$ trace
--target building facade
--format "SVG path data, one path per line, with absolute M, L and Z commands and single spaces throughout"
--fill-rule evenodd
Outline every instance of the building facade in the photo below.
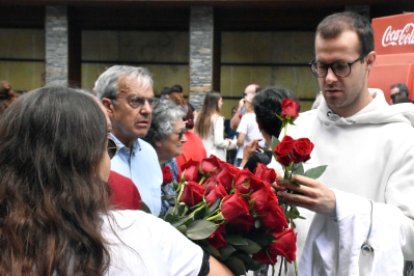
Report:
M 315 26 L 325 16 L 336 11 L 353 10 L 373 18 L 414 10 L 414 3 L 410 1 L 368 0 L 364 1 L 284 0 L 248 1 L 244 0 L 196 1 L 90 0 L 55 1 L 1 0 L 2 18 L 0 22 L 0 34 L 2 38 L 0 45 L 0 80 L 7 79 L 16 90 L 25 91 L 47 84 L 54 83 L 73 86 L 91 90 L 98 75 L 107 67 L 113 64 L 128 64 L 147 67 L 153 73 L 156 94 L 165 86 L 180 84 L 184 87 L 187 96 L 196 98 L 201 93 L 214 90 L 221 92 L 225 101 L 224 113 L 228 118 L 232 106 L 237 105 L 245 86 L 250 83 L 256 83 L 262 86 L 279 85 L 293 90 L 301 101 L 305 109 L 309 108 L 318 90 L 316 81 L 311 74 L 308 64 L 313 57 L 313 42 Z

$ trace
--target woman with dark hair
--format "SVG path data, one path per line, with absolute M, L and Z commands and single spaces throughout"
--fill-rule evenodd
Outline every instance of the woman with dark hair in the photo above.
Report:
M 139 211 L 108 211 L 108 189 L 106 183 L 110 169 L 110 163 L 107 151 L 107 136 L 110 131 L 106 116 L 96 100 L 90 95 L 73 89 L 61 87 L 45 87 L 25 94 L 7 109 L 0 121 L 0 275 L 185 275 L 195 275 L 204 273 L 210 264 L 210 273 L 220 275 L 229 271 L 214 259 L 207 257 L 199 247 L 188 240 L 169 224 L 153 216 Z
M 285 98 L 294 98 L 294 94 L 285 88 L 277 87 L 267 87 L 257 93 L 256 94 L 253 100 L 253 107 L 257 123 L 265 141 L 265 148 L 259 147 L 259 140 L 254 140 L 245 147 L 241 166 L 247 168 L 252 171 L 254 170 L 258 162 L 264 163 L 270 167 L 277 169 L 280 168 L 272 156 L 272 151 L 271 147 L 272 143 L 272 136 L 279 137 L 280 132 L 282 127 L 282 123 L 278 116 L 280 116 L 282 110 L 281 103 Z
M 221 160 L 226 161 L 226 153 L 227 149 L 232 149 L 236 148 L 236 140 L 224 139 L 224 117 L 220 113 L 223 103 L 222 96 L 217 92 L 210 92 L 206 94 L 202 108 L 196 119 L 195 130 L 202 140 L 206 150 L 207 156 L 214 155 L 221 159 Z

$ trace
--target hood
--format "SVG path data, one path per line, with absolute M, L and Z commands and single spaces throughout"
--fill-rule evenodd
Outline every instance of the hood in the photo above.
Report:
M 334 113 L 327 105 L 324 99 L 321 100 L 321 103 L 318 109 L 318 118 L 326 125 L 352 125 L 356 124 L 360 125 L 367 124 L 377 124 L 400 123 L 407 123 L 414 127 L 414 104 L 410 103 L 404 103 L 393 105 L 389 105 L 386 101 L 382 90 L 378 89 L 369 89 L 369 91 L 373 97 L 373 100 L 365 107 L 354 115 L 347 117 L 342 117 Z

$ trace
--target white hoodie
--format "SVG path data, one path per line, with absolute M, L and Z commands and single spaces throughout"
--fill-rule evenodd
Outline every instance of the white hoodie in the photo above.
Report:
M 307 137 L 316 145 L 306 166 L 313 167 L 320 165 L 329 165 L 319 180 L 334 190 L 337 200 L 335 221 L 328 216 L 317 215 L 309 233 L 304 255 L 299 263 L 300 275 L 402 275 L 403 259 L 414 261 L 414 104 L 388 105 L 381 90 L 372 91 L 374 99 L 363 109 L 354 115 L 346 118 L 334 114 L 323 99 L 318 109 L 302 113 L 295 122 L 295 126 L 289 126 L 288 134 L 294 138 Z M 301 208 L 301 215 L 306 216 L 307 220 L 297 220 L 298 242 L 298 258 L 300 256 L 314 213 Z M 374 201 L 373 208 L 374 212 L 370 242 L 374 250 L 373 259 L 359 259 L 362 242 L 366 239 L 370 224 L 370 200 Z M 389 242 L 383 242 L 385 237 L 389 237 Z

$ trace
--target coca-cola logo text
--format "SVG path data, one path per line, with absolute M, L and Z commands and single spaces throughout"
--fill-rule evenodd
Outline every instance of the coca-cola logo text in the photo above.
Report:
M 408 23 L 401 29 L 393 29 L 391 25 L 386 28 L 382 37 L 382 47 L 397 46 L 410 45 L 414 45 L 414 24 L 412 23 Z

